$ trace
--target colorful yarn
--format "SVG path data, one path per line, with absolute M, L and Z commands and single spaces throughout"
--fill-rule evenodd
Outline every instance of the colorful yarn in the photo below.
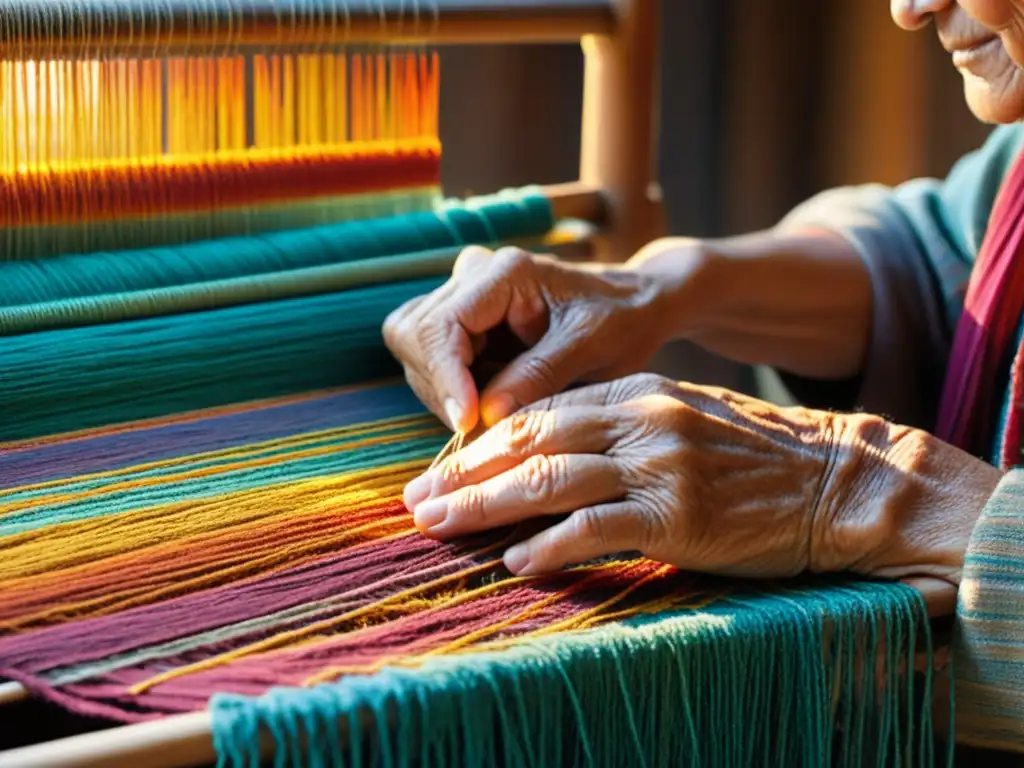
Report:
M 354 221 L 390 217 L 431 210 L 437 202 L 438 192 L 434 186 L 425 188 L 316 198 L 254 206 L 216 208 L 184 213 L 168 213 L 158 216 L 128 216 L 69 225 L 54 224 L 10 227 L 0 230 L 0 266 L 6 260 L 46 259 L 62 254 L 80 254 L 119 250 L 136 250 L 245 235 L 251 235 Z
M 273 737 L 275 765 L 717 765 L 931 764 L 930 663 L 921 688 L 912 673 L 918 646 L 931 649 L 924 604 L 916 591 L 896 585 L 820 581 L 757 586 L 706 580 L 642 558 L 611 558 L 543 578 L 512 577 L 500 557 L 525 531 L 512 528 L 447 544 L 417 534 L 400 496 L 448 439 L 406 386 L 383 380 L 399 371 L 381 341 L 381 324 L 392 308 L 443 283 L 460 246 L 543 239 L 554 225 L 550 204 L 532 189 L 464 202 L 439 203 L 438 62 L 433 52 L 335 49 L 348 21 L 345 3 L 229 3 L 221 9 L 185 3 L 19 0 L 4 11 L 5 60 L 0 62 L 0 503 L 0 675 L 80 713 L 129 723 L 210 708 L 217 751 L 225 765 L 257 766 L 262 736 Z
M 542 237 L 555 225 L 549 202 L 533 187 L 465 200 L 437 202 L 430 211 L 250 236 L 193 242 L 174 247 L 68 255 L 55 259 L 0 263 L 0 307 L 15 307 L 90 296 L 114 295 L 228 279 L 465 245 Z
M 526 756 L 529 764 L 628 763 L 749 765 L 764 756 L 766 743 L 786 766 L 818 766 L 830 754 L 861 758 L 865 733 L 872 734 L 878 756 L 922 763 L 931 758 L 929 708 L 915 701 L 914 684 L 897 673 L 916 651 L 915 630 L 928 631 L 920 598 L 900 586 L 823 584 L 759 589 L 704 580 L 643 559 L 612 560 L 537 579 L 512 578 L 501 566 L 500 552 L 520 534 L 510 530 L 446 545 L 416 534 L 400 499 L 403 484 L 426 466 L 448 437 L 402 384 L 379 384 L 253 403 L 0 446 L 0 672 L 81 713 L 133 722 L 212 706 L 219 753 L 229 765 L 251 765 L 259 727 L 275 735 L 282 761 L 304 733 L 322 737 L 309 764 L 460 765 L 489 765 Z M 368 711 L 375 747 L 368 752 L 359 734 L 344 739 L 336 723 Z M 879 670 L 890 676 L 877 697 L 857 694 L 873 688 Z M 900 630 L 885 637 L 868 630 L 877 621 Z M 854 664 L 881 651 L 883 666 Z
M 441 150 L 434 143 L 378 147 L 362 144 L 335 150 L 328 149 L 264 151 L 175 162 L 162 160 L 120 162 L 82 168 L 54 168 L 44 173 L 30 172 L 11 177 L 0 188 L 0 227 L 48 224 L 65 224 L 119 218 L 250 207 L 267 203 L 278 204 L 292 200 L 438 186 Z
M 270 208 L 269 217 L 257 217 L 256 231 L 319 224 L 332 199 L 356 195 L 377 195 L 439 187 L 440 149 L 437 133 L 439 69 L 436 54 L 408 51 L 365 51 L 350 49 L 297 54 L 200 55 L 168 59 L 85 56 L 84 60 L 0 61 L 0 115 L 6 128 L 0 136 L 0 236 L 7 243 L 0 260 L 39 258 L 102 247 L 122 249 L 188 241 L 195 229 L 194 214 L 215 212 L 216 237 L 252 232 L 253 209 Z M 44 23 L 46 14 L 38 9 L 27 24 Z

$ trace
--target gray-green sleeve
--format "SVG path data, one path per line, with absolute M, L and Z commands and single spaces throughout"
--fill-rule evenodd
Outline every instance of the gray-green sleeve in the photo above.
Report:
M 856 408 L 886 416 L 896 422 L 928 429 L 934 425 L 946 363 L 970 271 L 978 253 L 997 191 L 1024 139 L 1022 125 L 997 127 L 982 148 L 963 157 L 944 180 L 918 179 L 895 188 L 873 185 L 834 189 L 817 196 L 795 209 L 780 225 L 785 228 L 810 226 L 837 231 L 854 245 L 870 271 L 873 285 L 873 320 L 868 353 L 857 382 L 820 382 L 782 374 L 794 397 L 808 405 L 846 410 Z

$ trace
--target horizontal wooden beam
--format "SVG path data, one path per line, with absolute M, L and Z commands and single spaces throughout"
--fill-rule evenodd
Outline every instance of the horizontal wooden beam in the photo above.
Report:
M 47 0 L 9 0 L 4 5 L 5 23 L 0 30 L 0 59 L 79 58 L 108 55 L 176 55 L 271 49 L 309 50 L 339 44 L 422 43 L 445 44 L 544 43 L 576 41 L 587 35 L 612 33 L 616 26 L 616 12 L 612 0 L 337 0 L 326 2 L 288 4 L 267 0 L 247 0 L 197 5 L 193 0 L 165 0 L 146 4 L 131 0 L 75 0 L 66 4 Z
M 554 218 L 558 221 L 569 219 L 580 220 L 599 227 L 606 226 L 608 213 L 605 197 L 602 191 L 580 182 L 567 183 L 544 186 L 540 189 L 550 202 Z
M 215 763 L 217 758 L 212 739 L 210 713 L 198 712 L 81 735 L 0 753 L 0 764 L 7 768 L 120 768 L 126 766 L 145 766 L 149 768 L 194 768 Z

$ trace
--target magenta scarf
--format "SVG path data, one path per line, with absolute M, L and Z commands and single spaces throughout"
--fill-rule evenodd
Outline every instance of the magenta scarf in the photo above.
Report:
M 1010 346 L 1014 343 L 1024 307 L 1024 153 L 1017 158 L 1003 182 L 991 214 L 987 231 L 971 275 L 947 368 L 936 430 L 937 437 L 976 455 L 986 456 L 996 400 L 1002 393 L 996 391 L 1000 378 L 999 369 Z M 1000 463 L 1005 469 L 1018 464 L 1021 450 L 1021 400 L 1024 378 L 1017 354 L 1011 375 L 1013 399 L 1000 453 Z

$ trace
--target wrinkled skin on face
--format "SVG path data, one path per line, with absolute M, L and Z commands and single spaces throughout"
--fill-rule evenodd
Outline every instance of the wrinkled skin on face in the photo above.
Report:
M 992 123 L 1014 123 L 1024 118 L 1024 0 L 960 0 L 954 3 L 947 0 L 891 0 L 891 16 L 899 26 L 908 30 L 917 30 L 934 23 L 941 45 L 951 56 L 954 65 L 963 77 L 965 98 L 970 109 L 982 121 Z

